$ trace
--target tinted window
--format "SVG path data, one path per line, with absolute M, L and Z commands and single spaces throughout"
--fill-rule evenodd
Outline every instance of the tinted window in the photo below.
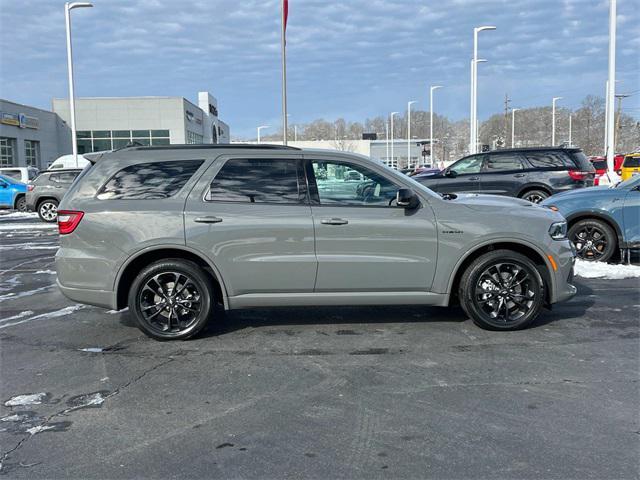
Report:
M 492 154 L 488 156 L 485 166 L 485 172 L 487 173 L 517 170 L 523 169 L 523 165 L 518 154 Z
M 564 152 L 556 151 L 550 151 L 546 152 L 534 152 L 524 154 L 534 168 L 575 168 L 575 165 L 572 160 L 568 158 Z
M 2 170 L 2 174 L 6 176 L 14 179 L 19 181 L 22 177 L 21 171 L 19 170 Z
M 321 206 L 322 205 L 363 206 L 377 206 L 388 207 L 393 205 L 399 187 L 383 176 L 363 166 L 331 161 L 313 161 L 313 168 Z
M 102 188 L 96 196 L 100 199 L 161 199 L 171 197 L 179 191 L 193 175 L 203 162 L 202 160 L 174 161 L 136 164 L 125 168 L 116 173 Z
M 306 199 L 306 189 L 302 183 L 301 162 L 296 160 L 278 159 L 233 159 L 226 162 L 213 180 L 205 199 L 209 201 L 243 202 L 252 203 L 275 203 L 294 204 L 303 203 Z
M 623 167 L 631 167 L 635 168 L 636 167 L 640 167 L 640 156 L 636 157 L 632 156 L 626 156 L 623 162 Z
M 592 163 L 595 169 L 600 170 L 606 170 L 607 168 L 607 164 L 606 160 L 595 160 L 597 161 L 593 161 Z
M 450 170 L 454 171 L 460 175 L 465 174 L 476 174 L 480 172 L 484 156 L 476 156 L 465 158 L 460 160 L 450 167 Z
M 80 172 L 78 170 L 73 172 L 63 172 L 51 174 L 49 178 L 52 182 L 63 184 L 71 184 Z

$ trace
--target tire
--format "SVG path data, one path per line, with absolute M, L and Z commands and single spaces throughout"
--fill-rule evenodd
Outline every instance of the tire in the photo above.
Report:
M 520 198 L 527 200 L 533 203 L 539 203 L 541 202 L 550 196 L 550 194 L 544 190 L 536 189 L 534 190 L 530 190 L 523 193 Z
M 15 205 L 15 209 L 20 212 L 26 212 L 27 210 L 26 200 L 25 196 L 21 196 L 16 200 Z
M 596 219 L 585 219 L 577 222 L 570 227 L 568 233 L 568 237 L 576 248 L 578 258 L 588 261 L 599 261 L 606 262 L 610 260 L 615 253 L 617 248 L 617 237 L 615 232 L 606 222 Z
M 58 201 L 53 199 L 47 199 L 40 202 L 37 209 L 40 219 L 45 222 L 52 223 L 57 221 L 57 215 Z
M 214 311 L 214 295 L 210 279 L 198 265 L 191 261 L 180 259 L 168 259 L 155 262 L 142 269 L 132 283 L 128 297 L 128 307 L 140 330 L 148 336 L 157 340 L 185 340 L 198 334 L 206 325 Z M 163 290 L 161 294 L 158 286 Z
M 463 311 L 482 329 L 505 331 L 522 329 L 532 323 L 538 316 L 544 304 L 544 282 L 535 264 L 528 257 L 513 251 L 504 249 L 489 252 L 480 256 L 468 266 L 461 279 L 458 294 Z

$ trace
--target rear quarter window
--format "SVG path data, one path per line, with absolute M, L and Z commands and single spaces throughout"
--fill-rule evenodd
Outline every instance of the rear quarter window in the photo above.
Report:
M 629 167 L 633 168 L 640 167 L 640 156 L 635 157 L 633 156 L 628 156 L 624 159 L 622 167 Z
M 535 168 L 555 169 L 572 168 L 576 168 L 576 164 L 569 157 L 566 152 L 558 151 L 548 151 L 546 152 L 536 152 L 526 153 L 525 155 L 530 164 Z
M 161 199 L 168 198 L 176 194 L 188 181 L 202 164 L 204 160 L 181 160 L 175 161 L 142 163 L 125 167 L 108 180 L 98 193 L 97 198 L 102 200 L 113 199 Z

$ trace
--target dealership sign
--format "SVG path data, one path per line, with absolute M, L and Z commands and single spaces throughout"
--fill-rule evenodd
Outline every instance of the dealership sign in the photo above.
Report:
M 39 121 L 37 117 L 28 116 L 24 114 L 16 114 L 4 112 L 0 112 L 0 123 L 2 124 L 16 126 L 21 128 L 39 129 Z

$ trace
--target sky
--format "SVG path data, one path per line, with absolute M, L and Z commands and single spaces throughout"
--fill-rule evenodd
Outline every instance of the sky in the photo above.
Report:
M 479 119 L 503 111 L 505 92 L 512 98 L 512 106 L 522 108 L 550 104 L 553 96 L 563 96 L 558 105 L 576 109 L 587 94 L 604 96 L 608 57 L 608 0 L 289 0 L 288 49 L 288 92 L 290 123 L 305 123 L 318 118 L 357 121 L 395 111 L 406 112 L 407 100 L 419 101 L 413 108 L 428 110 L 429 85 L 444 85 L 436 94 L 434 110 L 455 120 L 469 117 L 469 65 L 472 54 L 473 26 L 495 25 L 498 30 L 480 33 L 479 57 L 489 60 L 479 66 Z M 94 7 L 72 11 L 76 96 L 182 96 L 197 103 L 197 91 L 210 91 L 218 99 L 220 118 L 230 125 L 233 138 L 254 138 L 256 125 L 280 126 L 281 110 L 280 43 L 280 0 L 94 0 Z M 52 97 L 67 97 L 64 2 L 56 0 L 0 0 L 0 98 L 50 110 Z M 624 111 L 640 119 L 640 0 L 618 0 L 617 92 L 634 94 L 623 102 Z

